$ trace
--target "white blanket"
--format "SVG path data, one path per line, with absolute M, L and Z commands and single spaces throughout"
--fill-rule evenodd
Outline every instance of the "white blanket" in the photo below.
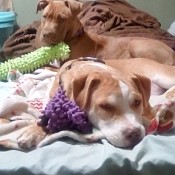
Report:
M 35 74 L 27 74 L 23 75 L 16 71 L 11 71 L 9 78 L 9 82 L 3 83 L 5 82 L 0 82 L 1 93 L 0 98 L 0 116 L 1 120 L 0 129 L 0 141 L 2 141 L 10 139 L 17 143 L 17 136 L 21 133 L 23 128 L 31 124 L 36 121 L 41 114 L 41 111 L 45 106 L 48 101 L 50 88 L 52 87 L 54 79 L 56 73 L 51 71 L 42 69 L 39 69 L 33 73 Z

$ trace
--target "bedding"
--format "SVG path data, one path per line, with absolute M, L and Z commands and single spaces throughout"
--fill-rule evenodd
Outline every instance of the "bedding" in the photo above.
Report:
M 114 147 L 104 139 L 96 143 L 88 144 L 83 144 L 67 138 L 61 139 L 43 147 L 28 151 L 8 150 L 2 147 L 0 149 L 0 174 L 5 175 L 58 175 L 98 175 L 118 174 L 129 175 L 171 175 L 175 174 L 175 158 L 174 153 L 175 133 L 175 129 L 170 130 L 162 133 L 152 133 L 148 135 L 137 145 L 132 149 L 122 149 Z M 125 36 L 143 36 L 158 39 L 168 44 L 170 47 L 175 48 L 175 38 L 167 32 L 162 29 L 157 19 L 144 12 L 137 9 L 125 1 L 121 0 L 100 0 L 93 2 L 94 1 L 85 2 L 83 10 L 79 16 L 86 30 L 92 31 L 104 35 Z M 0 114 L 6 114 L 13 115 L 10 111 L 17 112 L 23 116 L 27 117 L 27 121 L 21 127 L 21 129 L 35 121 L 48 101 L 48 94 L 54 80 L 55 72 L 44 69 L 39 69 L 30 74 L 22 74 L 16 70 L 15 76 L 9 76 L 15 72 L 10 72 L 7 82 L 0 82 Z M 35 50 L 34 41 L 37 29 L 40 23 L 38 20 L 27 26 L 22 27 L 13 35 L 7 40 L 0 54 L 0 61 L 4 61 L 8 59 Z M 173 114 L 175 111 L 174 103 L 175 97 L 175 87 L 173 87 L 164 94 L 159 96 L 151 96 L 150 103 L 154 106 L 162 104 L 163 107 L 157 113 L 158 117 L 170 110 Z M 0 133 L 0 140 L 9 138 L 14 140 L 18 139 L 12 134 L 21 130 L 14 129 L 13 132 L 5 133 Z M 163 108 L 168 106 L 169 101 L 173 101 L 173 105 L 168 108 Z M 26 108 L 19 108 L 23 105 L 26 105 Z M 0 127 L 2 130 L 2 123 Z

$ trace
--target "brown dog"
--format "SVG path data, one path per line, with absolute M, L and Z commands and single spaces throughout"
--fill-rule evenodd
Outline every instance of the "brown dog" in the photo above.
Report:
M 80 57 L 84 57 L 89 56 L 103 59 L 104 60 L 108 59 L 135 58 L 139 57 L 144 58 L 155 60 L 161 63 L 167 64 L 171 65 L 174 64 L 175 56 L 174 51 L 165 44 L 159 41 L 151 39 L 135 37 L 118 37 L 120 38 L 99 35 L 93 34 L 88 33 L 83 30 L 83 26 L 78 18 L 78 15 L 82 8 L 82 3 L 72 0 L 64 0 L 60 1 L 52 0 L 40 0 L 37 7 L 37 11 L 43 10 L 41 24 L 37 32 L 36 39 L 36 46 L 40 47 L 44 45 L 50 45 L 59 43 L 64 42 L 69 45 L 71 50 L 70 59 L 76 59 Z

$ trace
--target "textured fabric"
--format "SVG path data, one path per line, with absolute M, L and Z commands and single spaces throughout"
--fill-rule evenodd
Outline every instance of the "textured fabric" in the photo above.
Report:
M 40 22 L 36 21 L 35 20 L 32 24 L 22 27 L 18 30 L 10 37 L 6 40 L 2 49 L 0 52 L 0 61 L 3 62 L 9 59 L 20 56 L 23 54 L 28 53 L 32 51 L 36 50 L 35 45 L 35 36 L 37 31 L 38 25 L 39 27 Z
M 98 1 L 94 1 L 86 2 L 84 5 L 83 10 L 79 15 L 79 17 L 82 23 L 86 30 L 98 33 L 99 34 L 114 36 L 118 37 L 125 36 L 136 36 L 157 39 L 168 44 L 171 48 L 175 48 L 175 37 L 174 37 L 167 32 L 165 30 L 161 29 L 161 25 L 157 19 L 149 14 L 134 7 L 127 2 L 123 0 L 96 0 Z
M 0 151 L 0 174 L 7 175 L 52 175 L 109 175 L 115 174 L 126 175 L 171 175 L 175 174 L 175 158 L 174 154 L 175 130 L 167 136 L 156 136 L 150 135 L 145 137 L 143 141 L 138 144 L 133 150 L 122 149 L 116 148 L 111 145 L 104 139 L 101 143 L 89 144 L 79 144 L 70 140 L 64 140 L 58 141 L 48 146 L 34 150 L 30 152 L 22 152 L 14 150 L 6 151 Z

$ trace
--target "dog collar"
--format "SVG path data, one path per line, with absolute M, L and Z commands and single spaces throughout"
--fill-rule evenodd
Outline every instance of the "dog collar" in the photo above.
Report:
M 106 63 L 102 60 L 97 58 L 91 57 L 81 57 L 77 59 L 70 63 L 70 65 L 69 65 L 64 69 L 66 70 L 70 70 L 71 69 L 73 64 L 78 61 L 89 61 L 96 62 L 104 64 Z M 59 83 L 60 87 L 64 88 L 63 87 L 63 85 L 61 77 L 62 73 L 59 78 Z
M 80 36 L 84 33 L 84 29 L 82 28 L 80 29 L 76 32 L 76 33 L 74 37 L 79 37 Z
M 73 64 L 74 63 L 78 61 L 89 61 L 96 62 L 104 64 L 106 63 L 102 60 L 97 58 L 91 57 L 81 57 L 75 60 L 69 65 L 66 67 L 66 70 L 72 69 L 71 68 Z
M 70 38 L 69 42 L 74 39 L 81 36 L 84 32 L 83 26 L 82 28 L 81 28 L 78 30 L 77 31 L 73 37 L 71 38 Z

